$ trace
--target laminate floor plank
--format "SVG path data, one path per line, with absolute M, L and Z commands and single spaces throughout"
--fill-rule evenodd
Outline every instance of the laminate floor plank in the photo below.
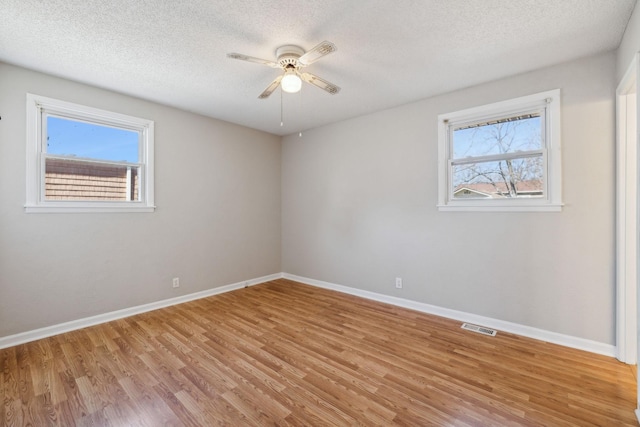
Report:
M 637 369 L 610 358 L 506 333 L 491 338 L 460 329 L 460 322 L 281 279 L 0 350 L 0 426 L 394 426 L 638 426 L 634 412 Z

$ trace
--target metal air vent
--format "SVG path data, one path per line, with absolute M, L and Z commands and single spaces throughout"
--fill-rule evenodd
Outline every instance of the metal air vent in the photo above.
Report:
M 463 329 L 489 336 L 496 336 L 497 332 L 497 331 L 492 329 L 476 325 L 465 323 L 463 323 L 461 327 Z

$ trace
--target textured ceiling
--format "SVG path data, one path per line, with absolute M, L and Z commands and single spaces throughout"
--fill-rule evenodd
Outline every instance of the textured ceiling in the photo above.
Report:
M 280 135 L 284 135 L 395 106 L 453 90 L 616 48 L 637 0 L 261 0 L 195 0 L 185 1 L 145 0 L 0 0 L 0 61 L 21 66 L 124 93 Z M 308 50 L 325 39 L 335 43 L 338 49 L 305 69 L 343 88 L 339 94 L 332 95 L 305 83 L 300 94 L 283 95 L 284 127 L 280 127 L 280 90 L 264 101 L 256 98 L 280 72 L 274 68 L 226 58 L 226 54 L 233 51 L 274 61 L 277 46 L 294 43 Z

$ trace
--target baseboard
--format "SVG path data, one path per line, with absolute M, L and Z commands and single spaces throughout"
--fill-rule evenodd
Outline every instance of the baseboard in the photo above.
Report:
M 328 289 L 406 308 L 422 312 L 452 319 L 481 325 L 502 331 L 603 355 L 611 357 L 616 357 L 616 350 L 615 346 L 518 324 L 410 300 L 377 293 L 285 273 L 278 273 L 182 296 L 89 317 L 46 327 L 0 338 L 0 349 L 9 347 L 71 331 L 182 303 L 195 300 L 278 279 L 283 278 L 318 287 Z
M 419 302 L 358 289 L 285 273 L 282 273 L 282 277 L 291 280 L 318 287 L 345 293 L 418 311 L 464 322 L 472 323 L 515 334 L 568 347 L 612 357 L 616 357 L 616 347 L 611 345 L 523 325 L 459 311 Z
M 4 337 L 0 337 L 0 349 L 10 347 L 67 332 L 80 329 L 150 311 L 191 301 L 203 298 L 270 281 L 283 277 L 281 273 L 261 277 L 190 294 L 155 302 L 106 313 L 63 323 Z

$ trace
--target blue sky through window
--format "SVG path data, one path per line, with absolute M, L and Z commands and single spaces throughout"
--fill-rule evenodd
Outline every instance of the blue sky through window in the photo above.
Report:
M 46 151 L 50 154 L 111 161 L 124 161 L 134 163 L 139 162 L 139 136 L 138 132 L 83 122 L 52 116 L 47 116 L 47 146 Z
M 537 116 L 494 124 L 487 124 L 475 127 L 458 129 L 454 130 L 453 159 L 488 155 L 492 155 L 534 150 L 542 148 L 541 129 L 541 119 L 538 115 Z

